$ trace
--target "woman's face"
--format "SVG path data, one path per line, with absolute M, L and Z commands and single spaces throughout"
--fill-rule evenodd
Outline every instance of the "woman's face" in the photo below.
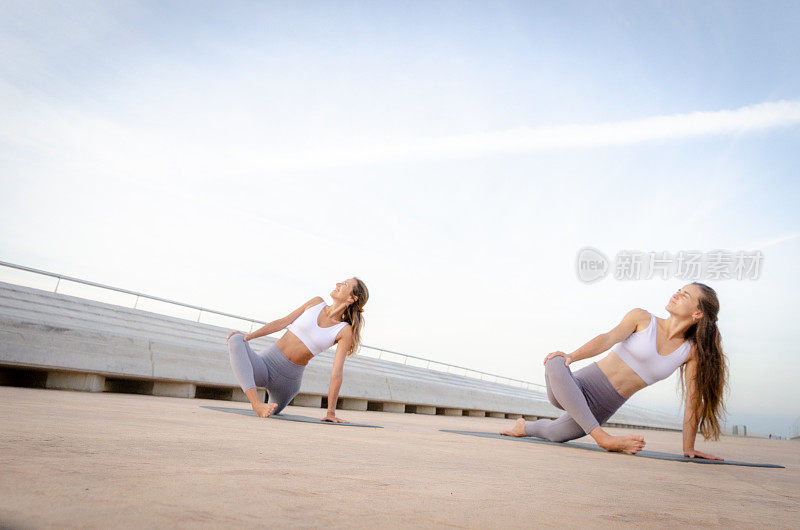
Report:
M 330 294 L 334 300 L 347 302 L 351 303 L 354 299 L 351 294 L 356 286 L 356 280 L 352 278 L 337 283 L 335 289 Z
M 700 290 L 696 285 L 690 284 L 684 286 L 672 295 L 669 302 L 666 307 L 667 311 L 679 317 L 684 317 L 699 316 L 699 301 L 702 294 Z

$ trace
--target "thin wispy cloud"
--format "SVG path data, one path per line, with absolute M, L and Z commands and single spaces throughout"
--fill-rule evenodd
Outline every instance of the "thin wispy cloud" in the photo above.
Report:
M 335 140 L 312 150 L 285 148 L 275 151 L 265 148 L 242 147 L 241 143 L 219 138 L 196 137 L 193 130 L 181 133 L 125 124 L 80 113 L 73 109 L 47 104 L 46 118 L 40 113 L 24 131 L 15 126 L 0 127 L 0 135 L 12 143 L 35 145 L 59 145 L 65 156 L 93 161 L 111 170 L 149 174 L 156 168 L 168 168 L 180 161 L 181 167 L 197 175 L 259 171 L 269 172 L 306 171 L 422 160 L 454 159 L 520 153 L 632 145 L 656 141 L 668 141 L 717 135 L 737 135 L 800 124 L 800 99 L 761 103 L 734 109 L 655 116 L 634 120 L 588 124 L 574 124 L 534 127 L 437 137 L 420 137 L 390 141 L 353 138 Z M 31 110 L 40 107 L 43 101 L 29 102 Z M 259 137 L 259 131 L 248 130 L 251 139 Z M 125 160 L 124 168 L 114 168 L 121 160 Z M 16 94 L 23 101 L 30 98 Z
M 789 233 L 791 234 L 786 234 L 766 240 L 758 242 L 747 248 L 752 248 L 762 250 L 785 242 L 794 240 L 800 237 L 800 233 Z
M 582 148 L 634 144 L 651 141 L 663 141 L 713 135 L 734 134 L 800 124 L 800 99 L 761 103 L 735 109 L 707 112 L 699 111 L 684 114 L 657 116 L 636 120 L 590 124 L 575 124 L 539 127 L 524 127 L 503 131 L 488 132 L 442 137 L 419 138 L 390 144 L 376 144 L 364 143 L 340 146 L 336 149 L 299 153 L 295 156 L 273 159 L 273 162 L 291 169 L 317 168 L 321 166 L 355 165 L 415 159 L 450 158 L 575 148 Z

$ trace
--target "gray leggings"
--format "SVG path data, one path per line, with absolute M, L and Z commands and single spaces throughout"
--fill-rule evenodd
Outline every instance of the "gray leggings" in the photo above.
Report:
M 545 363 L 545 375 L 548 397 L 551 403 L 558 408 L 567 412 L 555 420 L 543 419 L 525 423 L 525 434 L 558 442 L 562 442 L 582 437 L 609 419 L 613 414 L 627 399 L 619 394 L 597 365 L 593 363 L 580 369 L 573 374 L 562 356 L 555 356 Z
M 305 365 L 299 365 L 289 360 L 274 343 L 262 352 L 256 353 L 252 349 L 241 333 L 235 333 L 228 341 L 228 349 L 233 372 L 243 391 L 246 391 L 257 386 L 266 387 L 268 395 L 268 403 L 278 403 L 272 414 L 280 413 L 299 392 Z

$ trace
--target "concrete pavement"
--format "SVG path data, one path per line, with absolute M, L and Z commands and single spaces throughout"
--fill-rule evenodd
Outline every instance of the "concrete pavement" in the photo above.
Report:
M 0 386 L 0 528 L 210 527 L 279 526 L 283 528 L 422 527 L 505 528 L 642 525 L 647 526 L 756 526 L 795 527 L 800 519 L 800 453 L 797 442 L 726 436 L 718 443 L 698 442 L 698 448 L 730 459 L 783 464 L 786 469 L 698 465 L 442 433 L 438 429 L 499 430 L 514 423 L 511 419 L 342 410 L 340 416 L 352 421 L 381 425 L 382 430 L 278 421 L 219 411 L 205 407 L 249 408 L 249 403 L 111 393 L 94 393 Z M 681 433 L 611 428 L 611 432 L 644 434 L 649 450 L 679 452 Z M 286 413 L 323 416 L 323 409 L 288 407 Z

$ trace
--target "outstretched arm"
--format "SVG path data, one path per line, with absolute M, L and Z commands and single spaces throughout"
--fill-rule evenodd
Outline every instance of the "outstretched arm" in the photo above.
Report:
M 338 342 L 330 378 L 327 414 L 322 420 L 340 423 L 349 423 L 347 421 L 337 418 L 335 414 L 339 391 L 343 380 L 343 368 L 347 353 L 352 343 L 352 326 L 346 325 L 341 331 L 341 336 Z
M 684 370 L 686 394 L 685 409 L 683 425 L 683 444 L 684 456 L 692 458 L 701 458 L 723 460 L 722 458 L 696 451 L 694 448 L 695 441 L 698 429 L 699 419 L 700 401 L 695 378 L 697 370 L 697 360 L 695 347 L 693 345 Z
M 608 350 L 615 344 L 629 337 L 636 329 L 639 322 L 649 321 L 650 316 L 648 312 L 643 309 L 635 308 L 627 313 L 619 324 L 610 331 L 597 336 L 570 354 L 566 354 L 559 351 L 548 354 L 545 359 L 545 363 L 551 358 L 558 355 L 564 356 L 566 360 L 566 365 L 576 361 L 592 357 L 600 354 Z
M 324 300 L 320 297 L 315 297 L 288 315 L 280 319 L 268 323 L 256 330 L 248 334 L 245 334 L 244 340 L 247 341 L 263 336 L 271 334 L 281 330 L 285 328 L 295 320 L 309 307 L 318 304 Z

